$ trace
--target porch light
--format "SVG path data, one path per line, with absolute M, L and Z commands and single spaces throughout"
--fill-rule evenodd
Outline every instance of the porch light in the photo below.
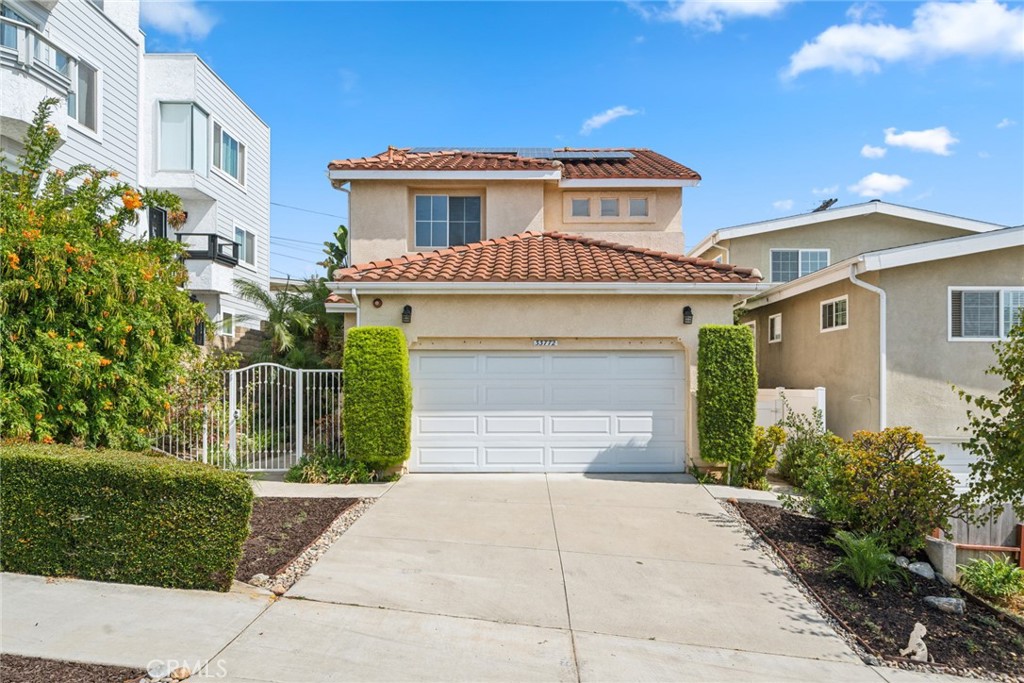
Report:
M 402 322 L 407 324 L 411 323 L 412 315 L 412 309 L 411 305 L 405 305 L 402 310 Z
M 683 322 L 685 325 L 689 325 L 693 323 L 693 309 L 689 306 L 685 306 L 683 309 Z

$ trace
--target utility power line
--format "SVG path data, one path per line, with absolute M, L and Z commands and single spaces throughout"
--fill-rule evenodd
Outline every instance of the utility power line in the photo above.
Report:
M 307 213 L 336 218 L 343 220 L 347 220 L 347 217 L 313 210 L 271 201 L 271 205 Z

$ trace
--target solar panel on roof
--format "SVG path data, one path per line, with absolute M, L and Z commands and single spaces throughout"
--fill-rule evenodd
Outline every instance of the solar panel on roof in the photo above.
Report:
M 451 151 L 459 150 L 457 151 L 476 153 L 503 154 L 517 154 L 519 148 L 509 147 L 477 147 L 455 146 L 448 146 L 446 147 L 414 147 L 410 149 L 410 153 L 429 153 Z
M 556 151 L 547 147 L 474 147 L 458 146 L 434 147 L 414 147 L 409 150 L 413 153 L 432 153 L 458 150 L 463 152 L 489 154 L 508 154 L 523 158 L 573 160 L 609 160 L 613 159 L 622 160 L 630 159 L 635 156 L 630 152 L 624 151 L 581 150 Z

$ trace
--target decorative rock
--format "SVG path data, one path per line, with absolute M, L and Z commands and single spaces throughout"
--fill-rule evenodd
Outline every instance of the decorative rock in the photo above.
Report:
M 909 559 L 903 556 L 898 556 L 895 560 L 895 564 L 900 567 L 906 569 L 909 567 L 910 563 Z
M 188 679 L 191 675 L 191 671 L 186 667 L 183 666 L 178 668 L 171 672 L 170 678 L 174 680 L 183 680 Z
M 275 583 L 270 589 L 271 592 L 278 596 L 282 596 L 286 593 L 287 589 L 285 586 L 279 583 Z
M 270 577 L 268 575 L 261 573 L 257 573 L 251 577 L 250 582 L 253 585 L 258 586 L 262 586 L 269 581 Z
M 965 608 L 965 600 L 957 598 L 933 596 L 926 596 L 923 601 L 930 606 L 940 611 L 947 613 L 960 615 L 964 614 Z
M 908 565 L 907 569 L 911 572 L 929 580 L 934 580 L 936 575 L 931 565 L 926 562 L 913 562 Z
M 166 662 L 156 660 L 149 663 L 147 670 L 147 674 L 150 679 L 157 680 L 166 677 L 172 672 Z

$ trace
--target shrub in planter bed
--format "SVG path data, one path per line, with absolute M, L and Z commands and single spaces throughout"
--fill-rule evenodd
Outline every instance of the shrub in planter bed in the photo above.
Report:
M 785 416 L 778 424 L 786 434 L 786 440 L 782 447 L 782 456 L 779 463 L 779 474 L 791 483 L 799 487 L 805 487 L 807 476 L 820 458 L 828 455 L 843 441 L 824 428 L 822 411 L 816 407 L 809 416 L 793 410 L 783 396 L 785 404 Z
M 894 562 L 894 558 L 885 545 L 876 535 L 870 534 L 859 536 L 845 530 L 840 530 L 828 541 L 842 552 L 842 556 L 830 567 L 831 571 L 843 573 L 850 577 L 862 590 L 868 591 L 877 583 L 891 583 L 900 578 L 906 579 L 906 572 Z
M 757 376 L 754 358 L 753 336 L 747 326 L 705 325 L 699 330 L 697 408 L 700 455 L 706 462 L 729 463 L 734 472 L 751 461 L 754 453 L 754 430 L 756 415 Z
M 379 471 L 401 465 L 410 453 L 411 413 L 411 389 L 408 352 L 404 335 L 399 328 L 370 326 L 352 329 L 347 336 L 344 353 L 344 384 L 343 429 L 347 459 L 364 463 L 370 469 Z
M 1016 595 L 1024 595 L 1024 569 L 1012 564 L 1005 559 L 996 559 L 991 557 L 987 560 L 974 559 L 965 565 L 957 565 L 961 573 L 960 583 L 970 591 L 991 599 L 1007 598 Z
M 247 535 L 254 493 L 245 474 L 165 457 L 118 451 L 90 451 L 73 447 L 6 443 L 0 455 L 0 567 L 3 571 L 179 588 L 228 590 Z

